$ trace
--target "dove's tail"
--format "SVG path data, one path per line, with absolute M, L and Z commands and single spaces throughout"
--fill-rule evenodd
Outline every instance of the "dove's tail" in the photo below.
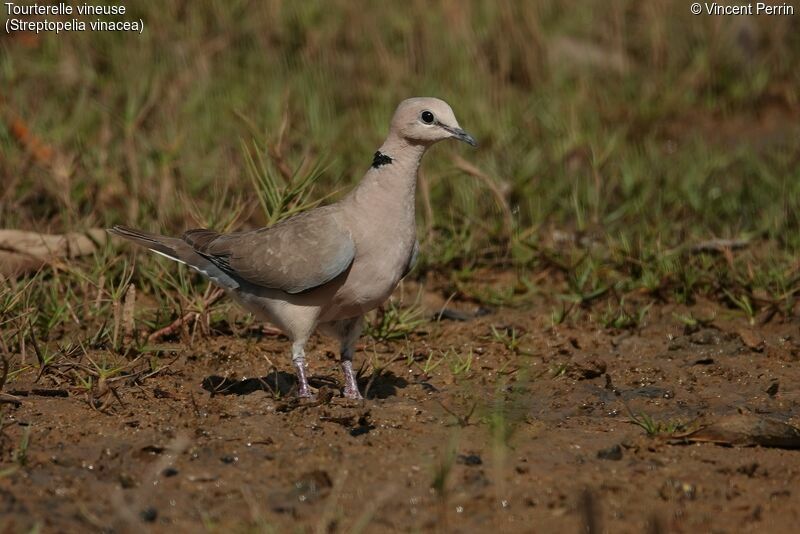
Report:
M 133 242 L 169 259 L 182 263 L 199 272 L 225 289 L 233 289 L 239 287 L 239 283 L 209 260 L 196 252 L 190 244 L 180 238 L 165 236 L 118 225 L 106 230 L 110 233 Z
M 172 260 L 187 264 L 186 259 L 182 258 L 190 248 L 185 242 L 178 238 L 171 237 L 154 234 L 131 228 L 118 225 L 106 230 L 110 233 L 134 242 Z

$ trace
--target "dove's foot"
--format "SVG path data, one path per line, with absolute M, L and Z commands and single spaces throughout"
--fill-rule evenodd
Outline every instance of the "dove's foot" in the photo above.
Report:
M 305 372 L 305 367 L 304 362 L 295 362 L 295 367 L 298 384 L 297 396 L 301 398 L 313 398 L 313 394 L 307 380 Z
M 350 399 L 363 399 L 363 398 L 359 391 L 351 360 L 343 360 L 341 365 L 345 380 L 344 397 Z

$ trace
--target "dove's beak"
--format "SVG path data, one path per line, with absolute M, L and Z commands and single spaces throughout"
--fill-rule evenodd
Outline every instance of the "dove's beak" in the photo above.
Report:
M 440 123 L 439 122 L 440 127 L 452 134 L 452 137 L 456 139 L 464 142 L 469 144 L 474 147 L 477 147 L 477 143 L 473 136 L 468 133 L 462 129 L 457 127 L 453 127 Z

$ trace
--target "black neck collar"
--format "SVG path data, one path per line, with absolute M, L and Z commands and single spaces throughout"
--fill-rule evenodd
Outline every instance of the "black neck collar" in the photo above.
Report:
M 373 158 L 372 164 L 372 168 L 378 168 L 384 165 L 390 164 L 394 161 L 392 157 L 379 151 L 376 151 Z

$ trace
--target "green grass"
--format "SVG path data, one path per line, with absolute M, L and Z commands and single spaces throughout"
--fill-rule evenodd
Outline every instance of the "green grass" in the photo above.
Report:
M 20 467 L 25 467 L 28 461 L 28 451 L 30 443 L 31 426 L 25 426 L 19 443 L 13 454 L 13 461 Z
M 516 328 L 512 327 L 501 328 L 499 329 L 492 325 L 490 328 L 491 330 L 491 335 L 489 339 L 500 344 L 510 353 L 517 355 L 524 355 L 531 356 L 530 352 L 522 348 L 521 343 L 525 335 L 526 334 L 519 334 Z
M 607 309 L 600 314 L 599 321 L 604 328 L 611 329 L 637 329 L 643 326 L 648 312 L 652 303 L 633 309 L 626 304 L 623 297 L 616 306 L 609 302 Z
M 638 426 L 644 430 L 648 436 L 669 436 L 683 429 L 683 425 L 675 421 L 664 421 L 656 420 L 644 412 L 637 414 L 630 412 L 630 422 Z
M 426 322 L 423 311 L 416 302 L 403 306 L 393 300 L 389 300 L 378 312 L 376 319 L 366 325 L 365 334 L 378 341 L 393 341 L 405 339 L 419 327 Z
M 800 105 L 794 88 L 800 86 L 800 38 L 791 17 L 747 18 L 748 27 L 690 15 L 686 2 L 585 1 L 578 10 L 555 0 L 434 2 L 388 11 L 378 3 L 206 1 L 185 9 L 178 3 L 129 2 L 130 17 L 146 21 L 144 34 L 102 33 L 44 34 L 28 39 L 3 35 L 0 48 L 0 227 L 60 232 L 121 223 L 174 234 L 199 225 L 224 230 L 260 226 L 339 195 L 366 171 L 398 101 L 413 95 L 437 95 L 451 103 L 462 126 L 481 142 L 478 151 L 443 142 L 424 159 L 418 214 L 423 253 L 413 276 L 439 275 L 452 292 L 491 306 L 525 306 L 554 297 L 566 303 L 552 313 L 554 325 L 587 307 L 605 327 L 634 328 L 643 323 L 649 302 L 693 303 L 697 298 L 712 299 L 754 322 L 762 312 L 794 315 L 800 283 L 797 255 L 800 244 Z M 43 354 L 64 358 L 56 346 L 81 340 L 95 356 L 138 353 L 143 336 L 194 310 L 200 316 L 182 331 L 188 340 L 238 321 L 224 301 L 207 305 L 208 285 L 201 277 L 114 241 L 93 256 L 0 284 L 0 348 L 35 363 L 30 339 L 36 339 Z M 401 339 L 420 326 L 412 311 L 388 307 L 369 331 L 378 339 Z M 695 245 L 715 238 L 747 240 L 743 250 L 713 251 Z M 499 269 L 513 272 L 513 279 L 487 285 L 484 274 Z M 122 313 L 132 283 L 137 302 L 132 318 Z M 511 352 L 520 349 L 514 336 L 502 341 Z

